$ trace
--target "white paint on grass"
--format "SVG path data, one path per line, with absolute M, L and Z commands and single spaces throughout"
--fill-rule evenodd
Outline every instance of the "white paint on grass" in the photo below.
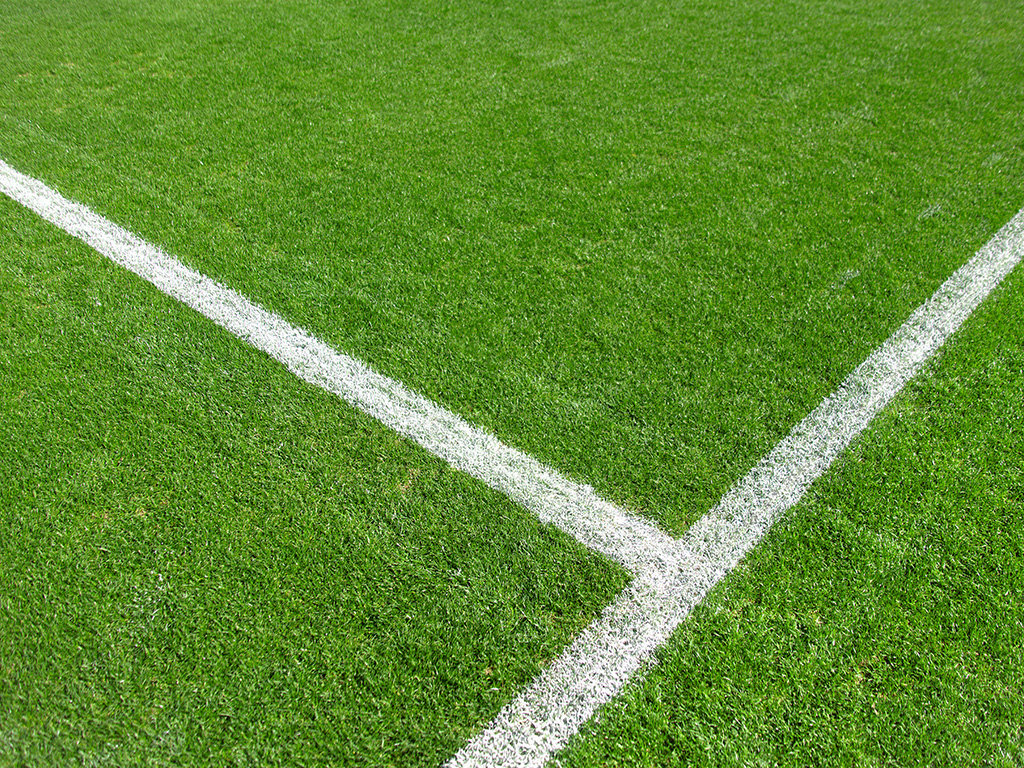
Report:
M 337 395 L 457 467 L 513 498 L 538 516 L 633 571 L 636 580 L 518 698 L 503 709 L 491 725 L 454 756 L 449 766 L 541 766 L 558 750 L 647 663 L 709 590 L 730 571 L 900 390 L 1022 258 L 1024 247 L 1023 210 L 926 302 L 829 397 L 808 416 L 679 540 L 599 498 L 590 487 L 575 483 L 360 362 L 334 350 L 312 336 L 176 260 L 132 234 L 0 161 L 1 191 L 286 365 L 294 374 Z
M 335 394 L 456 467 L 512 498 L 545 522 L 550 523 L 637 574 L 673 561 L 674 540 L 647 520 L 629 514 L 599 497 L 590 486 L 575 483 L 528 455 L 506 445 L 488 433 L 353 358 L 335 350 L 313 336 L 204 275 L 189 268 L 166 253 L 87 208 L 65 198 L 41 182 L 18 172 L 0 159 L 0 191 L 170 295 L 277 360 L 301 378 Z
M 667 568 L 660 566 L 644 573 L 548 668 L 480 734 L 450 761 L 451 768 L 495 766 L 541 766 L 570 739 L 601 705 L 614 698 L 712 587 L 742 559 L 892 398 L 899 392 L 983 300 L 1019 262 L 1024 254 L 1024 209 L 985 246 L 933 294 L 910 318 L 737 484 L 678 541 L 675 562 Z

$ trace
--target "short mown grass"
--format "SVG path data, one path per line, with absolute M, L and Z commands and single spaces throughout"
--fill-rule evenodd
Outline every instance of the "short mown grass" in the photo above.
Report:
M 49 7 L 11 0 L 0 17 L 0 145 L 9 161 L 311 331 L 678 534 L 709 507 L 1005 221 L 1024 201 L 1020 6 L 988 2 L 726 3 L 465 3 L 201 2 L 76 0 Z
M 559 762 L 564 766 L 849 766 L 978 765 L 1012 767 L 1024 763 L 1024 442 L 1024 276 L 1018 271 L 970 320 L 938 360 L 900 396 L 839 463 L 695 613 L 660 654 L 658 666 L 579 737 Z
M 274 311 L 679 536 L 1024 204 L 1024 8 L 1011 2 L 591 2 L 501 3 L 97 0 L 0 4 L 0 157 Z M 577 632 L 623 584 L 623 574 L 322 392 L 318 392 L 3 198 L 0 212 L 0 756 L 15 764 L 91 763 L 434 764 L 447 758 Z M 921 385 L 916 385 L 664 651 L 661 669 L 564 758 L 571 764 L 758 761 L 913 762 L 928 734 L 959 724 L 968 735 L 961 750 L 922 752 L 935 762 L 1014 759 L 1020 666 L 1013 550 L 984 550 L 986 531 L 1017 542 L 1019 449 L 1003 416 L 1020 410 L 1010 290 Z M 956 623 L 977 639 L 954 638 L 943 609 L 979 606 Z
M 0 254 L 0 466 L 0 765 L 284 764 L 434 765 L 450 756 L 611 600 L 626 578 L 607 562 L 536 522 L 529 514 L 291 374 L 206 321 L 4 199 L 0 203 L 5 229 Z

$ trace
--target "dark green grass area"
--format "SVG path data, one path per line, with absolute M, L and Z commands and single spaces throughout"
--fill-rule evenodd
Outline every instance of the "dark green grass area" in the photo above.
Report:
M 5 199 L 0 200 L 0 468 L 0 765 L 437 765 L 450 756 L 613 598 L 626 578 L 608 563 L 539 524 L 525 511 L 424 453 L 325 393 L 303 384 L 278 365 Z
M 311 331 L 677 534 L 698 517 L 1024 204 L 1024 6 L 1013 2 L 874 0 L 859 2 L 431 2 L 7 0 L 0 4 L 0 157 Z M 625 582 L 621 572 L 533 522 L 529 515 L 285 371 L 3 198 L 0 214 L 0 764 L 277 764 L 434 765 L 448 758 L 586 624 Z M 1021 277 L 1016 276 L 953 346 L 677 634 L 654 672 L 563 757 L 566 765 L 1021 763 L 1022 613 Z
M 691 617 L 660 655 L 660 666 L 603 714 L 602 722 L 561 757 L 564 767 L 677 765 L 1020 766 L 1024 763 L 1024 462 L 1024 276 L 1019 269 L 969 323 L 929 372 L 911 384 L 838 465 Z
M 707 509 L 1024 203 L 1023 82 L 1024 6 L 1008 2 L 705 2 L 385 3 L 73 0 L 57 4 L 7 0 L 0 11 L 0 155 L 358 357 L 677 533 Z

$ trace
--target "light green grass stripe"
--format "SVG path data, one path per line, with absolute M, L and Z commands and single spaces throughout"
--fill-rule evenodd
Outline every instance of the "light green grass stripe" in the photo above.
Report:
M 671 569 L 645 572 L 515 701 L 502 710 L 491 726 L 468 744 L 450 763 L 450 768 L 483 768 L 487 766 L 540 767 L 642 668 L 695 606 L 763 538 L 765 534 L 937 351 L 1024 256 L 1024 208 L 911 315 L 909 319 L 761 461 L 679 540 L 676 561 Z

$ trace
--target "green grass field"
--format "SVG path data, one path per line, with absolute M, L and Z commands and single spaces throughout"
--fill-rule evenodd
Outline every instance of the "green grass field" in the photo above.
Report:
M 628 509 L 680 536 L 1024 204 L 1024 8 L 1015 2 L 537 3 L 119 2 L 6 0 L 0 8 L 0 159 L 31 175 Z M 619 593 L 627 574 L 506 500 L 324 393 L 9 200 L 0 197 L 0 697 L 0 765 L 438 765 L 449 758 Z M 1018 270 L 836 466 L 678 631 L 647 678 L 631 687 L 559 757 L 564 765 L 1024 765 L 1024 340 L 1024 286 Z

